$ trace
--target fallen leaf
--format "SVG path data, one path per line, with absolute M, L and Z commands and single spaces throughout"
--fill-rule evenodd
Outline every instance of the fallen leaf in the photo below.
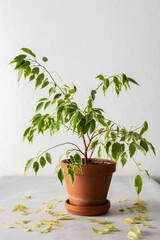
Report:
M 145 217 L 140 215 L 136 215 L 138 216 L 132 218 L 133 220 L 142 221 L 151 221 L 155 218 L 151 219 L 149 217 Z
M 20 215 L 28 215 L 32 212 L 29 211 L 22 210 L 18 211 L 22 214 Z
M 94 218 L 87 218 L 86 220 L 90 221 L 91 222 L 96 222 L 96 223 L 104 225 L 112 223 L 113 222 L 109 222 L 108 219 L 109 218 L 105 218 L 104 220 L 101 220 L 101 221 Z M 85 220 L 84 219 L 84 221 L 85 221 Z
M 133 232 L 131 231 L 129 231 L 127 236 L 128 236 L 129 239 L 138 239 L 139 240 L 138 236 Z
M 122 199 L 124 198 L 119 198 L 118 203 L 126 201 L 128 201 L 128 199 L 126 198 Z
M 124 210 L 125 212 L 124 207 L 123 209 L 121 205 L 118 210 L 123 212 Z
M 143 226 L 149 228 L 156 229 L 158 228 L 151 225 L 149 225 L 142 223 Z
M 17 204 L 17 206 L 16 204 L 12 210 L 12 212 L 19 211 L 17 210 L 22 211 L 28 209 L 27 207 L 21 204 Z
M 141 237 L 141 233 L 140 230 L 137 225 L 136 225 L 132 227 L 128 233 L 127 237 L 128 235 L 128 238 L 133 239 L 139 239 L 138 236 L 140 235 Z
M 21 221 L 22 224 L 26 224 L 32 221 L 30 220 L 25 220 Z
M 49 200 L 49 201 L 60 202 L 64 202 L 62 200 L 58 200 L 54 198 L 54 199 Z
M 31 224 L 31 227 L 38 228 L 39 228 L 39 227 L 38 223 L 35 222 Z
M 26 227 L 22 224 L 21 223 L 20 228 L 22 231 L 31 231 L 31 229 Z
M 49 203 L 41 201 L 39 202 L 44 205 Z
M 93 232 L 95 232 L 97 234 L 106 234 L 106 233 L 110 231 L 108 230 L 110 229 L 106 228 L 103 230 L 98 230 L 92 227 Z
M 125 223 L 134 224 L 134 222 L 131 218 L 127 218 L 123 220 Z
M 40 211 L 43 209 L 40 209 L 36 210 L 36 213 L 42 212 Z
M 7 228 L 14 228 L 14 226 L 6 224 L 2 224 Z
M 48 209 L 52 209 L 56 207 L 53 203 L 49 202 L 51 203 L 47 203 L 46 208 Z
M 75 218 L 68 216 L 63 216 L 65 217 L 58 218 L 57 221 L 64 220 L 71 220 L 75 219 Z
M 17 224 L 22 224 L 19 222 L 12 221 L 13 223 L 19 225 Z
M 51 225 L 45 228 L 38 232 L 43 233 L 47 233 L 51 231 L 53 226 Z
M 39 221 L 41 224 L 50 225 L 54 225 L 56 223 L 60 223 L 58 221 L 48 220 L 42 219 Z
M 0 209 L 0 213 L 4 211 L 1 207 Z
M 25 196 L 25 199 L 31 199 L 31 196 Z
M 52 211 L 47 211 L 46 209 L 45 213 L 47 213 L 53 216 L 65 216 L 66 214 L 67 213 L 63 213 L 57 214 L 59 213 L 55 213 Z

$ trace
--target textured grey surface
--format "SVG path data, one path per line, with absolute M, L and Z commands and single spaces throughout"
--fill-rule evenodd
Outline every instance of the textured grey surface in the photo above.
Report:
M 108 213 L 102 216 L 96 217 L 98 219 L 103 219 L 107 217 L 114 223 L 112 224 L 121 230 L 107 235 L 97 235 L 93 233 L 89 222 L 80 222 L 87 217 L 73 215 L 76 220 L 64 221 L 60 223 L 64 226 L 63 230 L 57 227 L 53 227 L 53 229 L 50 233 L 42 234 L 34 230 L 30 232 L 24 232 L 19 229 L 19 225 L 16 225 L 14 229 L 8 229 L 3 226 L 2 223 L 10 224 L 14 221 L 29 219 L 33 222 L 37 221 L 42 218 L 47 219 L 52 219 L 56 218 L 40 213 L 35 213 L 36 210 L 40 208 L 44 209 L 44 205 L 41 204 L 40 201 L 47 201 L 53 198 L 64 200 L 67 198 L 67 194 L 65 186 L 62 187 L 56 177 L 0 177 L 0 205 L 4 210 L 4 212 L 0 213 L 0 240 L 42 240 L 40 239 L 49 240 L 59 239 L 68 240 L 74 239 L 79 240 L 100 239 L 127 240 L 127 234 L 132 225 L 123 222 L 122 220 L 127 217 L 132 217 L 136 215 L 127 211 L 123 212 L 118 212 L 119 204 L 117 202 L 118 198 L 128 198 L 131 202 L 135 200 L 136 196 L 133 184 L 133 177 L 113 177 L 110 191 L 108 197 L 111 201 L 112 205 Z M 144 177 L 144 184 L 143 191 L 140 197 L 146 200 L 150 200 L 148 204 L 149 212 L 141 215 L 156 217 L 158 218 L 148 223 L 158 227 L 160 226 L 160 185 L 152 179 L 150 181 Z M 160 240 L 160 229 L 150 229 L 140 226 L 141 232 L 142 230 L 143 239 L 149 239 Z M 20 203 L 26 205 L 33 213 L 27 216 L 22 216 L 17 212 L 10 212 L 14 205 Z M 58 213 L 65 212 L 64 201 L 60 203 L 55 203 L 56 207 L 54 211 Z M 102 229 L 103 227 L 93 223 L 92 226 L 98 229 Z M 24 198 L 29 195 L 33 196 L 28 201 Z

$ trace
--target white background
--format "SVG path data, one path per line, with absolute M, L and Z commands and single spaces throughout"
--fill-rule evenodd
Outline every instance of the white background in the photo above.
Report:
M 74 140 L 73 135 L 69 133 L 63 132 L 52 137 L 47 133 L 43 136 L 39 135 L 34 139 L 34 143 L 30 144 L 26 141 L 22 142 L 22 136 L 24 131 L 29 125 L 29 121 L 35 113 L 36 102 L 40 96 L 46 96 L 46 91 L 40 94 L 34 90 L 34 85 L 23 81 L 18 86 L 17 81 L 17 72 L 13 72 L 13 66 L 8 64 L 15 56 L 20 54 L 20 48 L 25 47 L 31 48 L 39 57 L 47 56 L 49 60 L 47 66 L 50 71 L 57 71 L 60 75 L 65 83 L 72 85 L 74 82 L 78 89 L 76 96 L 78 102 L 84 108 L 91 89 L 95 88 L 99 82 L 94 78 L 99 74 L 106 74 L 111 75 L 123 72 L 140 83 L 141 87 L 133 86 L 131 91 L 123 92 L 118 98 L 112 89 L 109 90 L 105 99 L 100 92 L 95 106 L 104 108 L 106 112 L 106 117 L 120 123 L 128 128 L 131 126 L 139 126 L 143 124 L 144 120 L 148 120 L 149 130 L 145 136 L 155 146 L 157 153 L 156 159 L 151 153 L 147 158 L 140 154 L 137 157 L 137 161 L 143 162 L 143 167 L 148 169 L 152 175 L 160 179 L 159 147 L 160 125 L 160 102 L 159 98 L 160 92 L 160 0 L 153 0 L 60 0 L 30 0 L 26 1 L 10 0 L 0 0 L 0 137 L 0 175 L 23 175 L 24 167 L 26 160 L 37 155 L 39 150 L 44 150 L 56 144 L 70 140 Z M 116 174 L 121 175 L 137 174 L 138 170 L 129 159 L 127 166 L 123 169 L 119 166 Z M 49 166 L 39 171 L 39 175 L 53 175 L 54 166 Z M 58 162 L 58 157 L 65 148 L 61 148 L 51 152 L 54 164 Z M 28 175 L 34 175 L 33 170 L 29 170 Z

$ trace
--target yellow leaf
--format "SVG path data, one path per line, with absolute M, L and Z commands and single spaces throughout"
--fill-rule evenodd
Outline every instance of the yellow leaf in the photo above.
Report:
M 31 199 L 31 196 L 25 196 L 25 199 Z
M 149 217 L 145 217 L 140 215 L 136 215 L 138 216 L 132 218 L 133 220 L 142 221 L 151 221 L 155 218 L 151 219 Z
M 41 201 L 39 202 L 44 205 L 49 203 Z
M 31 229 L 26 227 L 22 224 L 21 223 L 20 228 L 22 231 L 31 231 Z
M 121 205 L 118 210 L 123 212 L 124 210 L 125 212 L 124 207 L 123 209 Z
M 55 199 L 48 200 L 51 201 L 58 202 L 62 202 L 62 200 L 58 200 L 54 198 Z
M 30 222 L 32 220 L 25 220 L 21 221 L 22 224 L 26 224 Z
M 52 209 L 56 207 L 53 203 L 49 202 L 51 203 L 47 203 L 46 208 L 48 209 Z
M 19 213 L 20 211 L 21 215 L 29 215 L 30 213 L 30 211 L 20 210 Z
M 130 231 L 135 233 L 135 234 L 139 236 L 140 234 L 141 236 L 141 233 L 139 227 L 137 225 L 133 226 L 130 230 Z
M 17 224 L 22 224 L 19 222 L 12 221 L 13 223 L 19 225 Z
M 133 232 L 131 231 L 129 231 L 127 236 L 128 236 L 129 239 L 138 239 L 139 240 L 138 236 Z
M 151 225 L 149 225 L 142 223 L 143 226 L 149 228 L 156 229 L 158 228 Z
M 0 208 L 0 213 L 4 211 L 2 210 L 4 209 Z
M 12 212 L 19 211 L 17 210 L 22 211 L 28 209 L 27 207 L 21 204 L 17 204 L 17 206 L 16 204 L 12 210 Z
M 55 213 L 52 211 L 47 211 L 46 209 L 45 213 L 47 213 L 53 216 L 65 216 L 66 214 L 67 213 L 63 213 L 57 214 L 59 213 Z
M 41 218 L 40 223 L 47 225 L 54 225 L 56 223 L 60 223 L 58 221 L 48 220 L 42 219 Z
M 36 210 L 36 214 L 37 213 L 41 212 L 41 209 L 37 209 L 39 210 Z
M 134 221 L 130 218 L 125 218 L 127 219 L 122 220 L 127 223 L 134 224 Z
M 127 198 L 123 199 L 124 198 L 119 198 L 118 203 L 126 201 L 128 201 L 128 199 Z
M 110 229 L 106 228 L 103 230 L 98 230 L 92 227 L 93 232 L 95 232 L 97 234 L 106 234 L 106 233 L 110 231 L 108 230 Z
M 63 216 L 65 217 L 58 218 L 57 221 L 64 220 L 71 220 L 75 219 L 75 218 L 68 216 Z
M 91 222 L 96 222 L 96 223 L 104 225 L 112 223 L 113 222 L 109 222 L 108 219 L 109 218 L 105 218 L 104 220 L 101 220 L 101 221 L 94 218 L 87 218 L 86 220 L 90 221 Z M 85 221 L 85 220 L 84 219 L 84 221 Z
M 45 228 L 38 232 L 43 233 L 47 233 L 51 231 L 53 226 L 51 225 Z
M 35 222 L 31 224 L 31 227 L 38 228 L 39 228 L 39 227 L 38 223 Z
M 2 224 L 7 228 L 14 228 L 14 226 L 6 224 Z

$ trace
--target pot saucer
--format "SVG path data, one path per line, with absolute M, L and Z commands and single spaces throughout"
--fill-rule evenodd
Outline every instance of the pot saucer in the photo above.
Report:
M 77 206 L 70 204 L 69 200 L 68 198 L 65 202 L 65 206 L 67 210 L 73 214 L 85 216 L 91 216 L 100 215 L 105 213 L 109 210 L 110 206 L 111 205 L 109 200 L 106 199 L 106 203 L 102 205 L 90 206 Z

